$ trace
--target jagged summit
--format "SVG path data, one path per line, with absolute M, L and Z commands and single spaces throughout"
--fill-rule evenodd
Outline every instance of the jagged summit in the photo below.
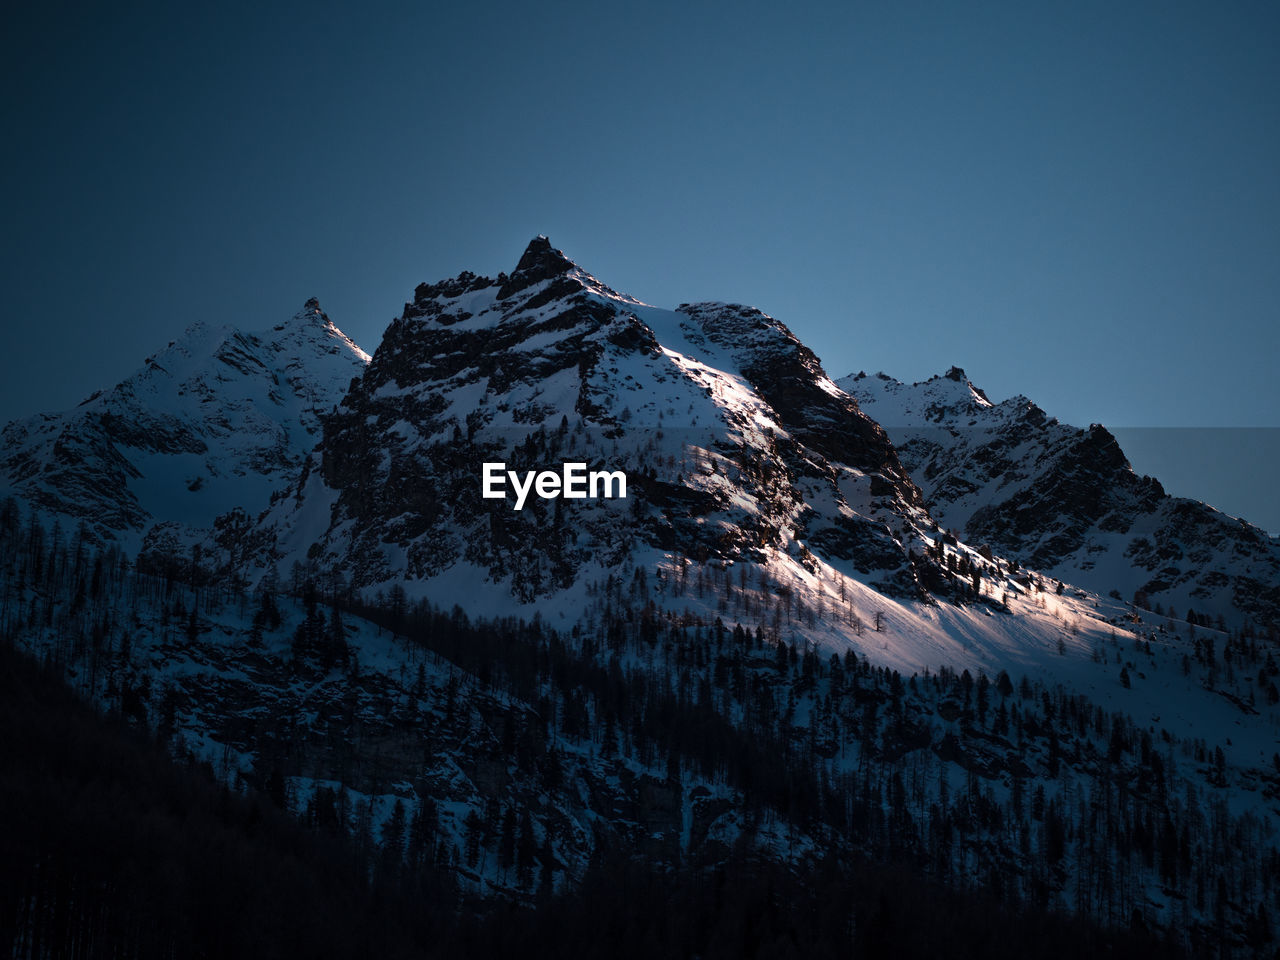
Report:
M 288 320 L 277 323 L 270 331 L 253 335 L 277 358 L 269 363 L 282 360 L 286 369 L 293 371 L 299 369 L 295 359 L 309 356 L 316 350 L 343 357 L 353 356 L 363 363 L 369 363 L 370 356 L 336 326 L 322 308 L 317 297 L 309 297 L 302 308 Z M 237 335 L 237 331 L 229 331 L 232 338 Z
M 980 401 L 982 405 L 990 406 L 991 402 L 985 392 L 969 379 L 964 369 L 956 365 L 952 365 L 944 374 L 930 378 L 930 382 L 942 379 L 963 385 L 973 397 Z
M 925 381 L 908 384 L 882 372 L 872 375 L 862 372 L 841 378 L 835 383 L 856 399 L 860 405 L 873 404 L 875 408 L 866 410 L 870 416 L 886 429 L 916 422 L 938 423 L 947 416 L 968 417 L 993 406 L 985 392 L 970 381 L 962 367 L 952 366 L 943 374 L 936 374 Z M 1022 396 L 1003 402 L 1022 408 L 1032 406 Z M 1043 413 L 1036 408 L 1037 413 L 1043 418 Z
M 313 296 L 308 298 L 303 305 L 290 319 L 277 322 L 271 329 L 276 332 L 282 331 L 290 327 L 327 329 L 335 326 L 322 308 L 319 299 Z
M 523 274 L 535 281 L 550 278 L 573 269 L 576 265 L 559 249 L 553 248 L 548 237 L 543 234 L 530 241 L 522 255 L 513 274 Z
M 719 302 L 684 304 L 670 311 L 618 294 L 581 269 L 543 236 L 530 242 L 513 273 L 492 279 L 469 273 L 415 289 L 414 301 L 388 328 L 366 373 L 325 421 L 307 484 L 296 496 L 282 499 L 270 522 L 276 539 L 275 561 L 288 566 L 296 556 L 333 570 L 363 590 L 404 582 L 422 596 L 485 583 L 522 603 L 575 587 L 629 559 L 678 553 L 726 564 L 819 556 L 849 572 L 859 571 L 898 596 L 918 593 L 924 532 L 931 527 L 920 498 L 885 435 L 824 372 L 816 356 L 779 321 L 751 307 Z M 628 504 L 568 503 L 544 515 L 541 504 L 521 513 L 478 496 L 481 463 L 501 461 L 531 469 L 544 462 L 578 459 L 628 472 Z
M 453 278 L 420 284 L 415 288 L 413 301 L 406 303 L 399 320 L 408 321 L 426 317 L 446 326 L 482 316 L 491 324 L 531 309 L 586 293 L 601 299 L 643 307 L 641 301 L 612 289 L 584 270 L 560 250 L 553 248 L 548 238 L 541 235 L 528 244 L 511 275 L 504 272 L 494 277 L 464 271 Z
M 576 265 L 561 251 L 552 247 L 548 238 L 540 234 L 528 244 L 514 271 L 501 286 L 498 292 L 498 299 L 503 300 L 536 284 L 561 277 L 577 269 Z

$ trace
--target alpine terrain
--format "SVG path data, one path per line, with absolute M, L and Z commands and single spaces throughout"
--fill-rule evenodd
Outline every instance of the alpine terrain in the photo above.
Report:
M 176 340 L 146 360 L 143 368 L 112 388 L 97 391 L 70 412 L 36 416 L 11 423 L 4 429 L 0 475 L 13 492 L 48 516 L 72 528 L 83 521 L 94 541 L 116 541 L 135 551 L 145 534 L 160 534 L 155 524 L 208 529 L 218 517 L 237 509 L 253 516 L 265 508 L 271 493 L 295 477 L 318 432 L 320 416 L 340 402 L 352 379 L 360 374 L 369 357 L 336 327 L 311 298 L 296 315 L 266 331 L 250 332 L 197 320 Z
M 1135 475 L 1108 431 L 1063 426 L 1021 396 L 995 405 L 958 370 L 915 386 L 861 374 L 835 382 L 788 326 L 752 307 L 716 302 L 658 308 L 607 287 L 539 236 L 509 272 L 420 284 L 368 357 L 309 300 L 296 317 L 260 334 L 196 324 L 131 377 L 67 412 L 10 423 L 0 455 L 0 629 L 13 674 L 69 685 L 94 711 L 9 710 L 1 743 L 51 743 L 40 751 L 5 750 L 0 935 L 18 956 L 49 956 L 93 942 L 136 957 L 202 951 L 346 956 L 600 953 L 703 956 L 938 955 L 964 945 L 978 955 L 1272 955 L 1280 906 L 1280 662 L 1280 545 L 1261 531 Z M 231 890 L 259 890 L 270 875 L 291 892 L 272 919 Z M 99 796 L 146 852 L 88 840 L 104 832 Z M 174 839 L 206 815 L 223 831 L 213 853 Z M 612 480 L 571 498 L 567 463 Z M 227 880 L 187 897 L 172 879 L 216 871 Z M 83 804 L 65 800 L 67 777 L 82 783 Z M 70 773 L 32 757 L 75 757 Z M 486 490 L 487 465 L 500 465 L 500 490 Z M 138 760 L 139 738 L 164 746 Z
M 1114 437 L 1100 424 L 1081 429 L 1062 424 L 1021 395 L 995 405 L 954 366 L 945 375 L 908 386 L 883 374 L 847 376 L 838 383 L 889 432 L 937 521 L 973 542 L 985 543 L 1036 568 L 1095 590 L 1118 590 L 1147 609 L 1161 604 L 1219 621 L 1248 619 L 1273 626 L 1280 620 L 1280 542 L 1241 519 L 1231 518 L 1198 501 L 1167 496 L 1156 479 L 1135 475 Z

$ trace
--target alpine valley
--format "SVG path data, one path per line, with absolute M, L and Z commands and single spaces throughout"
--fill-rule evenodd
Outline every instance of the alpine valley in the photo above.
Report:
M 831 380 L 814 353 L 780 322 L 749 306 L 705 302 L 660 309 L 609 288 L 537 237 L 509 273 L 420 284 L 369 357 L 311 301 L 268 332 L 197 322 L 132 376 L 69 411 L 9 423 L 0 452 L 0 626 L 9 677 L 26 676 L 3 719 L 0 933 L 14 956 L 90 955 L 110 942 L 113 955 L 521 955 L 895 956 L 1274 955 L 1280 906 L 1280 540 L 1135 474 L 1110 432 L 1063 425 L 1022 396 L 994 404 L 957 369 L 912 386 L 878 373 Z M 486 462 L 520 476 L 570 463 L 626 475 L 626 497 L 506 500 L 481 495 Z M 162 775 L 54 770 L 32 747 L 60 734 L 40 755 L 122 755 L 164 744 L 127 769 L 175 768 Z M 201 810 L 233 837 L 189 850 Z M 151 854 L 100 839 L 122 828 Z M 29 693 L 57 680 L 80 699 Z

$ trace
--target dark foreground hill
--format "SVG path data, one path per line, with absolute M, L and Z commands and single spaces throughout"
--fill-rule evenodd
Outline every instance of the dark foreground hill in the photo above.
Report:
M 923 881 L 904 865 L 828 861 L 802 871 L 739 857 L 662 873 L 633 861 L 603 861 L 593 866 L 589 880 L 571 893 L 542 898 L 535 908 L 461 900 L 447 883 L 427 869 L 392 868 L 353 840 L 301 825 L 258 794 L 240 795 L 219 784 L 206 766 L 177 763 L 145 731 L 119 717 L 102 717 L 78 699 L 52 672 L 5 645 L 0 647 L 0 872 L 0 948 L 11 957 L 596 957 L 971 957 L 1180 956 L 1141 928 L 1111 933 L 1030 907 L 1016 911 L 980 891 L 960 893 Z

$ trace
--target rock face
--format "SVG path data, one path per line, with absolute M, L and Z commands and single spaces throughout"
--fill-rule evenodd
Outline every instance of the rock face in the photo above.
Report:
M 91 537 L 136 548 L 145 532 L 157 523 L 188 529 L 211 527 L 217 516 L 236 507 L 253 514 L 265 508 L 271 495 L 294 479 L 319 433 L 319 415 L 335 406 L 369 358 L 330 321 L 313 298 L 292 318 L 266 331 L 248 332 L 196 322 L 181 337 L 148 359 L 143 368 L 109 390 L 97 392 L 71 411 L 14 421 L 4 428 L 0 474 L 6 486 L 39 510 L 75 525 L 83 520 Z
M 295 565 L 371 594 L 397 585 L 440 602 L 524 604 L 588 587 L 627 566 L 650 568 L 663 563 L 792 565 L 788 577 L 845 575 L 889 597 L 962 596 L 955 586 L 973 573 L 946 569 L 934 526 L 940 523 L 989 555 L 966 554 L 970 566 L 991 566 L 993 551 L 1077 585 L 1187 612 L 1280 623 L 1280 546 L 1263 532 L 1196 502 L 1167 497 L 1157 481 L 1134 474 L 1116 440 L 1100 425 L 1083 430 L 1060 423 L 1022 396 L 995 405 L 957 369 L 910 387 L 882 375 L 830 380 L 815 355 L 781 323 L 756 309 L 730 303 L 697 303 L 661 310 L 607 287 L 539 236 L 529 244 L 511 273 L 491 278 L 470 273 L 418 287 L 370 359 L 310 299 L 293 318 L 261 333 L 196 323 L 126 380 L 69 411 L 13 422 L 4 429 L 0 484 L 42 512 L 152 558 L 194 557 L 224 573 L 286 576 Z M 523 508 L 481 495 L 482 464 L 499 462 L 520 473 L 558 467 L 566 461 L 627 474 L 626 499 L 545 499 L 532 492 Z
M 769 551 L 812 552 L 894 594 L 911 595 L 921 590 L 907 545 L 930 521 L 887 436 L 826 375 L 814 355 L 779 322 L 750 307 L 704 303 L 667 311 L 646 305 L 600 284 L 540 237 L 530 244 L 512 273 L 492 279 L 469 274 L 419 288 L 387 331 L 364 375 L 324 424 L 323 436 L 296 490 L 268 516 L 276 561 L 312 563 L 363 590 L 407 582 L 425 594 L 485 581 L 522 602 L 571 588 L 586 574 L 672 552 L 703 561 L 760 560 Z M 498 461 L 519 472 L 558 465 L 567 460 L 628 474 L 627 500 L 544 500 L 533 495 L 523 509 L 481 496 L 481 464 Z
M 1196 501 L 1168 496 L 1156 479 L 1135 474 L 1115 438 L 1100 424 L 1081 429 L 1060 423 L 1021 395 L 995 405 L 955 367 L 942 376 L 910 386 L 883 375 L 858 374 L 838 381 L 887 430 L 936 519 L 972 544 L 987 543 L 994 549 L 1069 582 L 1103 592 L 1113 589 L 1148 604 L 1236 619 L 1242 614 L 1261 624 L 1280 625 L 1280 544 L 1261 530 Z

